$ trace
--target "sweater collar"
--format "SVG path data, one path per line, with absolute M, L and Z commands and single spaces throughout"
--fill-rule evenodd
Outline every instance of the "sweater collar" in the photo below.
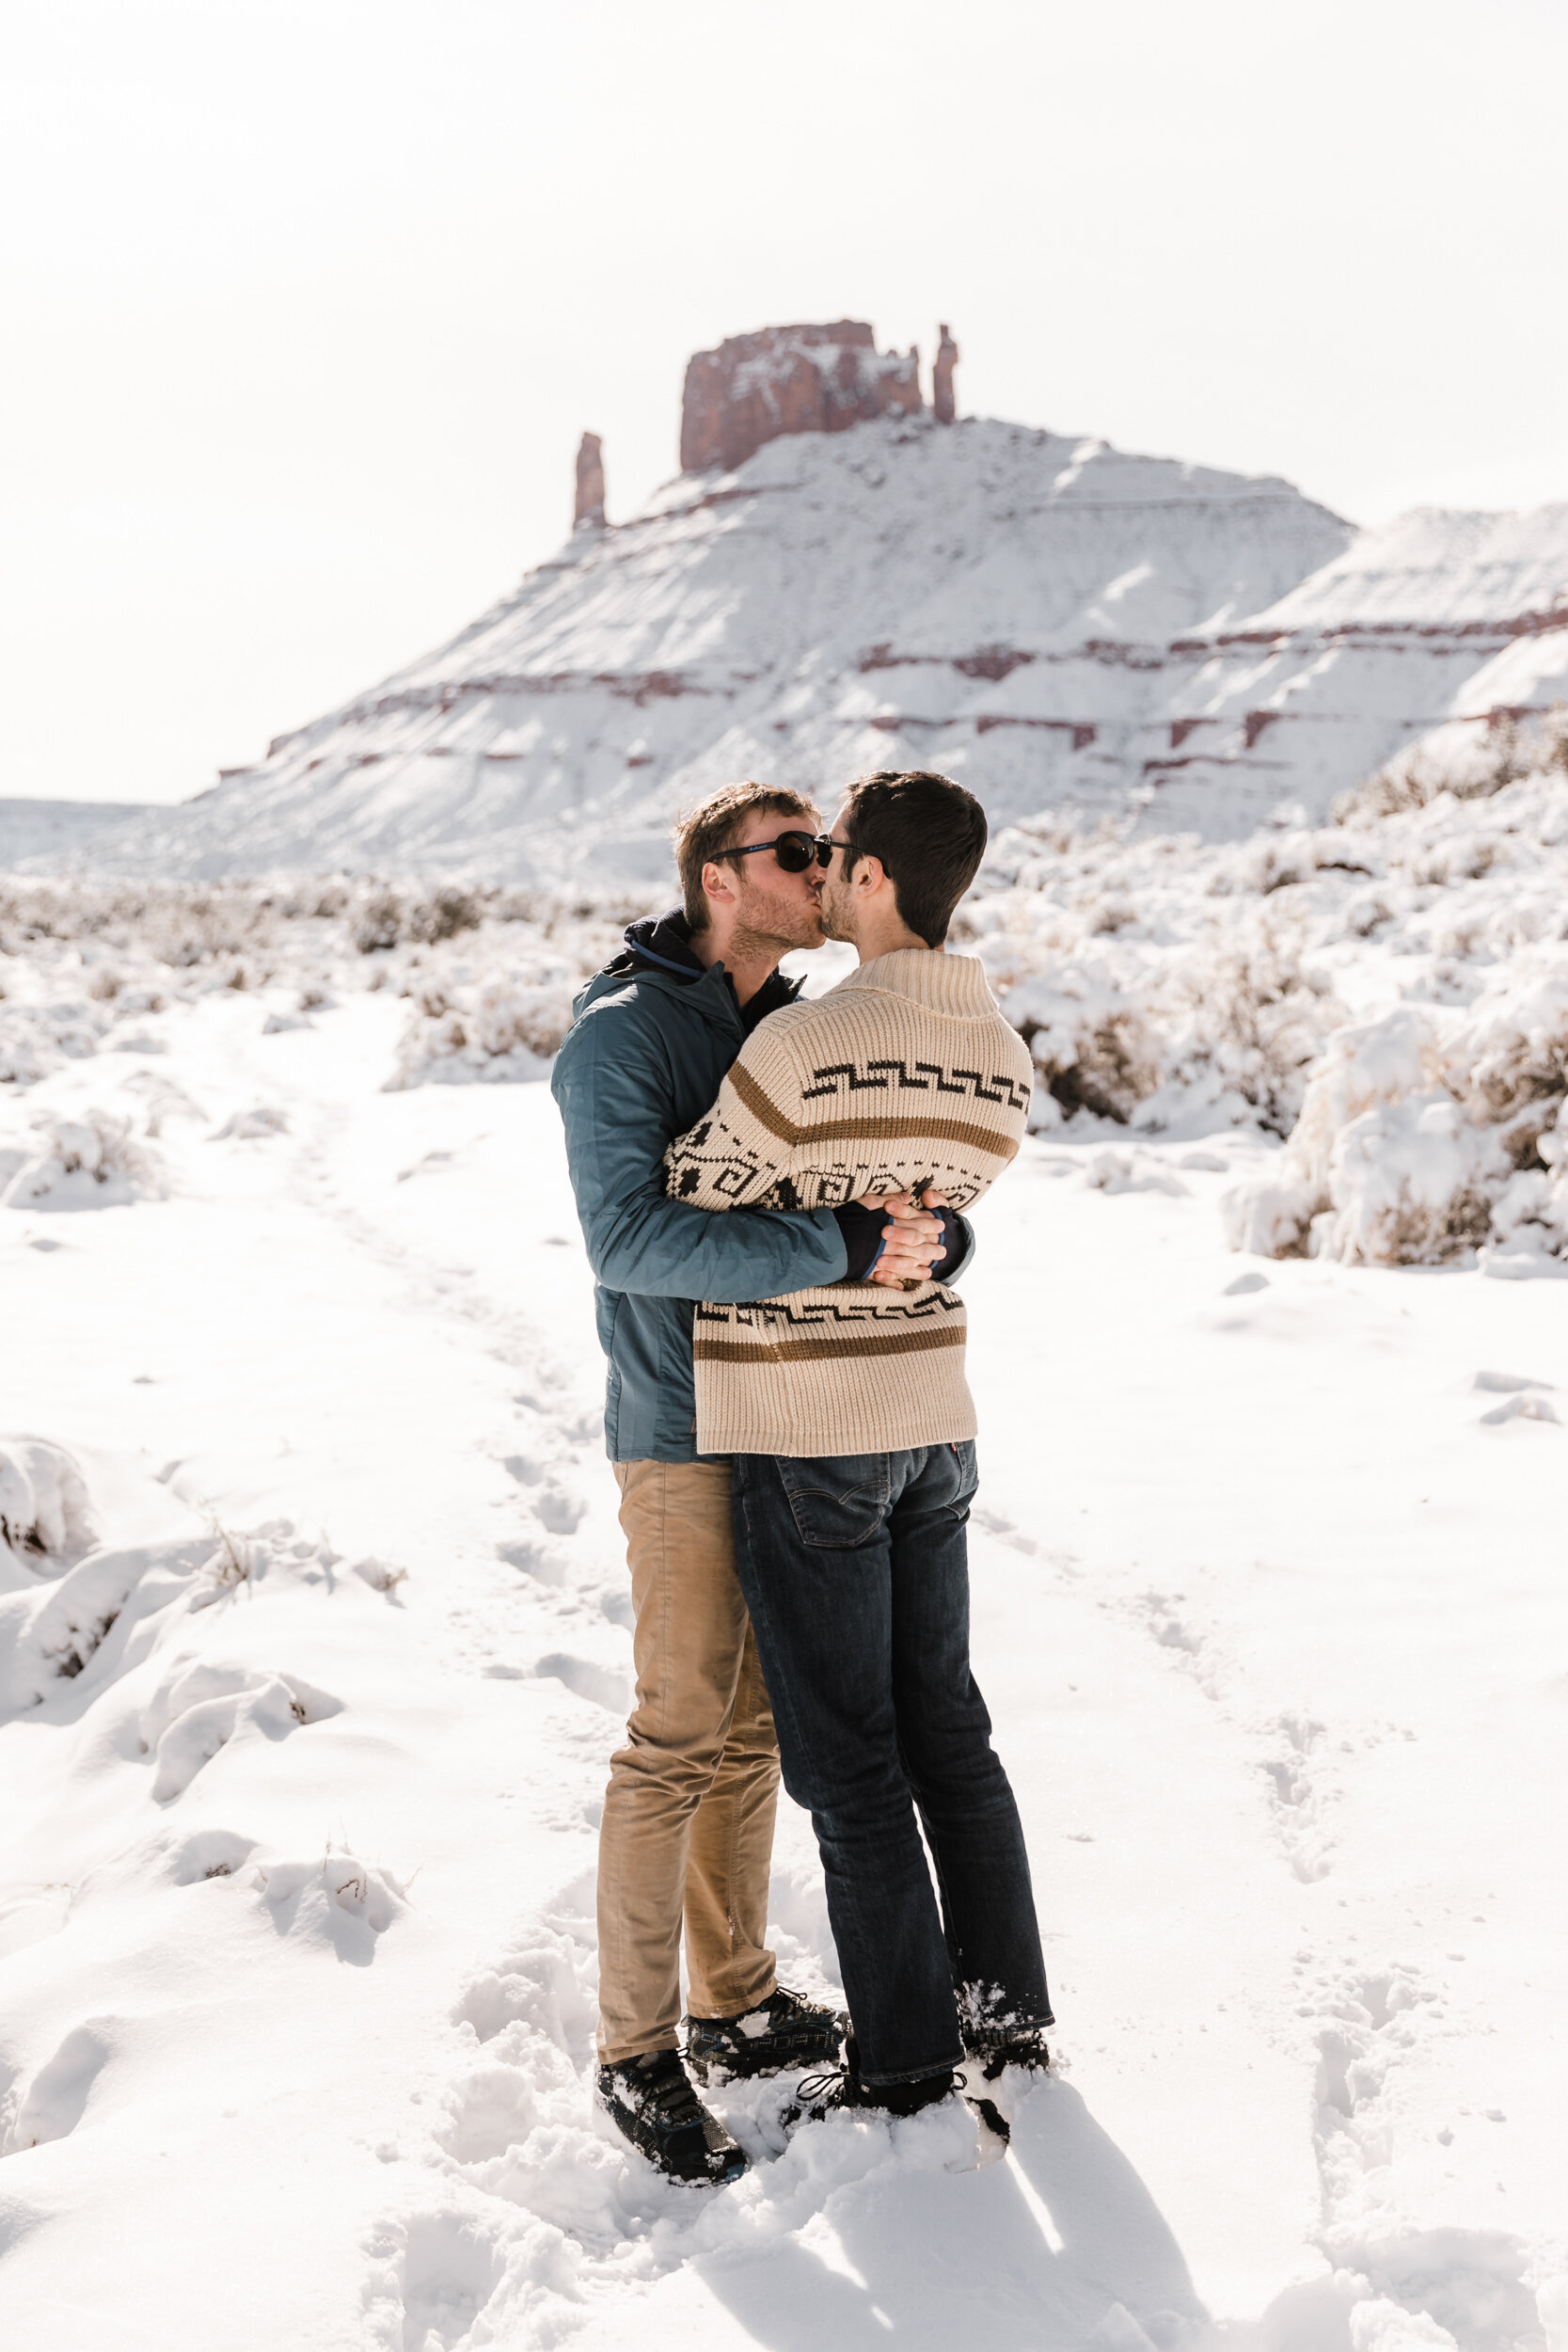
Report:
M 860 990 L 903 995 L 933 1010 L 955 1017 L 978 1017 L 998 1011 L 982 962 L 976 957 L 923 949 L 900 949 L 870 961 L 848 975 L 830 994 Z

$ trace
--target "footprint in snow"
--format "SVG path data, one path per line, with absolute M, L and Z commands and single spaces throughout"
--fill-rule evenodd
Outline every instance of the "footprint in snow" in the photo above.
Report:
M 234 1113 L 208 1140 L 241 1139 L 260 1139 L 288 1132 L 288 1120 L 285 1111 L 273 1106 L 260 1105 L 246 1111 Z
M 1252 1294 L 1269 1287 L 1269 1279 L 1259 1271 L 1252 1270 L 1241 1274 L 1227 1285 L 1222 1295 L 1228 1297 Z
M 616 1716 L 626 1714 L 631 1692 L 625 1673 L 568 1653 L 551 1653 L 538 1660 L 534 1672 L 539 1677 L 558 1679 L 569 1690 Z
M 16 2101 L 14 2111 L 0 2138 L 0 2156 L 11 2155 L 69 2136 L 81 2121 L 95 2081 L 112 2054 L 112 2020 L 97 2018 L 69 2031 L 52 2057 L 40 2067 Z
M 1326 1735 L 1325 1725 L 1311 1717 L 1294 1713 L 1282 1716 L 1270 1728 L 1275 1752 L 1261 1759 L 1261 1769 L 1268 1783 L 1275 1829 L 1295 1879 L 1303 1884 L 1318 1883 L 1331 1873 L 1334 1842 L 1330 1819 L 1338 1793 L 1323 1771 L 1323 1755 Z
M 1479 1416 L 1482 1425 L 1498 1425 L 1516 1417 L 1555 1423 L 1560 1418 L 1544 1394 L 1535 1393 L 1552 1389 L 1553 1383 L 1494 1370 L 1481 1370 L 1475 1375 L 1473 1391 L 1500 1394 L 1506 1401 Z
M 1136 1149 L 1130 1152 L 1112 1149 L 1097 1153 L 1085 1170 L 1085 1185 L 1111 1195 L 1132 1192 L 1157 1191 L 1174 1197 L 1188 1197 L 1189 1189 L 1177 1175 L 1148 1153 Z
M 552 1534 L 566 1534 L 573 1533 L 586 1514 L 588 1506 L 580 1498 L 552 1481 L 546 1483 L 534 1502 L 534 1511 L 545 1528 Z
M 503 1561 L 544 1584 L 559 1588 L 570 1582 L 569 1573 L 564 1562 L 548 1544 L 532 1537 L 497 1546 L 498 1555 Z
M 451 2352 L 451 2347 L 470 2341 L 475 2324 L 506 2276 L 503 2254 L 484 2222 L 449 2210 L 385 2223 L 366 2247 L 374 2266 L 363 2294 L 369 2343 L 407 2347 L 409 2352 Z
M 1517 1418 L 1558 1424 L 1560 1417 L 1549 1398 L 1534 1393 L 1515 1393 L 1480 1416 L 1481 1425 L 1497 1425 Z
M 1035 1555 L 1038 1549 L 1036 1540 L 1018 1528 L 1016 1523 L 1000 1511 L 990 1505 L 979 1504 L 972 1507 L 972 1517 L 984 1531 L 1010 1548 L 1027 1556 Z

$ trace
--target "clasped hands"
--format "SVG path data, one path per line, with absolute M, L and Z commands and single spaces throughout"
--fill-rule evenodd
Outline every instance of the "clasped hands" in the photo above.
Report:
M 883 1249 L 867 1279 L 893 1288 L 928 1280 L 932 1265 L 944 1256 L 947 1246 L 941 1218 L 930 1212 L 947 1205 L 945 1193 L 927 1187 L 919 1200 L 912 1192 L 861 1196 L 854 1205 L 873 1213 L 882 1213 L 889 1220 L 883 1227 Z

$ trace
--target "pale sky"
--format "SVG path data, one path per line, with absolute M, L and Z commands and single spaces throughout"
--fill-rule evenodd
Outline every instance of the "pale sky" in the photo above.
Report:
M 579 431 L 604 436 L 612 520 L 675 470 L 681 375 L 689 351 L 763 324 L 857 315 L 928 362 L 942 318 L 960 342 L 959 407 L 1245 471 L 1277 472 L 1361 523 L 1421 503 L 1498 507 L 1568 499 L 1568 211 L 1561 108 L 1568 79 L 1566 0 L 11 0 L 0 96 L 4 702 L 0 794 L 178 800 L 452 632 L 565 536 Z

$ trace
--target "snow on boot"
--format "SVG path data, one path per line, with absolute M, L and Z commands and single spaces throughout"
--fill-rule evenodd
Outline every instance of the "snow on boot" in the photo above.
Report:
M 746 2169 L 746 2156 L 718 2121 L 698 2100 L 676 2051 L 667 2049 L 600 2068 L 596 2079 L 597 2099 L 626 2138 L 669 2178 L 687 2184 L 721 2185 L 737 2178 Z
M 967 2038 L 970 2057 L 979 2063 L 985 2081 L 996 2082 L 1009 2065 L 1042 2074 L 1050 2067 L 1050 2055 L 1042 2026 L 973 2030 Z
M 690 2074 L 703 2084 L 721 2084 L 731 2079 L 758 2077 L 795 2068 L 814 2066 L 837 2058 L 847 2028 L 847 2018 L 841 2012 L 810 2003 L 780 1985 L 756 2008 L 736 2017 L 687 2018 L 686 2058 Z
M 860 2073 L 858 2049 L 851 2035 L 846 2045 L 846 2064 L 803 2076 L 796 2089 L 793 2100 L 783 2111 L 779 2120 L 786 2131 L 802 2120 L 820 2121 L 830 2114 L 850 2110 L 871 2110 L 900 2118 L 907 2117 L 949 2096 L 955 2089 L 963 2090 L 965 2080 L 949 2067 L 909 2081 L 881 2085 L 867 2084 Z

